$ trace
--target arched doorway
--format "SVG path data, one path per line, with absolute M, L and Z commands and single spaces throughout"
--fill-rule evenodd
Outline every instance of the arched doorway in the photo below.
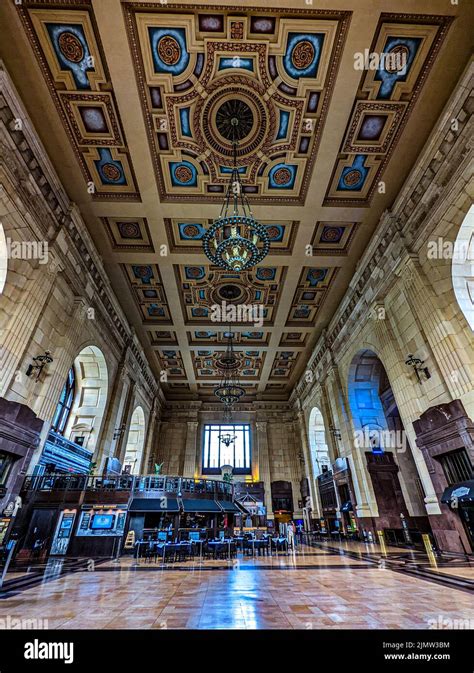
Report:
M 452 275 L 453 289 L 459 306 L 471 329 L 474 330 L 474 204 L 468 212 L 465 217 L 458 233 L 454 246 L 452 257 Z
M 126 445 L 123 469 L 131 474 L 139 474 L 141 466 L 145 437 L 145 416 L 142 406 L 137 406 L 134 411 L 131 418 L 131 422 Z
M 373 509 L 374 516 L 372 520 L 364 522 L 369 528 L 376 526 L 378 530 L 384 529 L 389 541 L 404 543 L 421 536 L 415 530 L 424 531 L 430 530 L 424 504 L 424 492 L 393 391 L 383 364 L 375 352 L 366 348 L 358 352 L 354 357 L 349 368 L 348 395 L 354 430 L 354 449 L 363 454 L 363 463 L 370 476 L 376 505 Z M 372 498 L 367 496 L 369 503 Z

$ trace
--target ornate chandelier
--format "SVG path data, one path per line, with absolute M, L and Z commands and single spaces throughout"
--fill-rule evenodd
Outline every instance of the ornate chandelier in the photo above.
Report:
M 230 415 L 230 411 L 233 404 L 238 402 L 245 393 L 244 389 L 240 384 L 238 376 L 238 371 L 240 363 L 233 349 L 233 333 L 229 331 L 224 334 L 228 339 L 226 351 L 222 358 L 216 363 L 221 371 L 221 378 L 219 386 L 215 389 L 214 393 L 219 400 L 226 406 L 226 416 Z
M 237 141 L 240 131 L 239 126 L 244 125 L 245 119 L 241 118 L 237 109 L 228 121 L 232 135 L 233 157 L 232 173 L 220 214 L 203 236 L 203 248 L 206 255 L 214 265 L 225 268 L 234 272 L 239 272 L 253 267 L 266 257 L 270 247 L 269 238 L 266 228 L 254 219 L 249 202 L 244 192 L 237 163 Z

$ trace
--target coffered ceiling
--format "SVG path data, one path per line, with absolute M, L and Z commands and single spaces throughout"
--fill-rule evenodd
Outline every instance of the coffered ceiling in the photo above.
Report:
M 441 0 L 419 0 L 414 14 L 412 0 L 379 0 L 255 2 L 241 8 L 228 3 L 200 5 L 184 2 L 99 0 L 27 1 L 1 4 L 2 29 L 16 38 L 2 41 L 1 54 L 64 184 L 84 216 L 120 300 L 143 345 L 168 399 L 211 398 L 218 375 L 218 361 L 225 347 L 226 320 L 216 321 L 215 304 L 262 306 L 262 313 L 250 322 L 238 313 L 233 323 L 241 377 L 249 399 L 286 399 L 303 369 L 315 341 L 341 299 L 381 213 L 391 205 L 469 57 L 469 27 L 472 23 L 472 7 Z M 239 274 L 212 267 L 202 251 L 202 235 L 219 212 L 232 159 L 228 114 L 237 110 L 242 121 L 238 154 L 242 183 L 256 216 L 266 228 L 271 242 L 270 254 L 257 268 Z M 368 59 L 369 52 L 390 54 L 392 59 L 375 67 Z M 357 68 L 365 53 L 368 69 Z

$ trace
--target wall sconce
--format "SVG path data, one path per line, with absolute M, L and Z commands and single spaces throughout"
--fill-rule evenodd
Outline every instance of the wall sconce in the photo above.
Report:
M 424 361 L 416 357 L 412 354 L 408 354 L 405 364 L 412 367 L 416 375 L 418 381 L 421 385 L 422 381 L 421 375 L 422 373 L 427 381 L 431 376 L 428 367 L 424 366 Z
M 342 437 L 341 432 L 341 431 L 333 426 L 331 426 L 330 425 L 329 430 L 333 436 L 336 440 L 341 440 Z
M 113 436 L 113 440 L 115 440 L 121 437 L 123 434 L 125 430 L 125 424 L 123 423 L 117 428 L 115 428 Z
M 29 377 L 31 376 L 36 369 L 36 375 L 34 379 L 36 381 L 38 381 L 41 373 L 46 364 L 49 364 L 53 362 L 53 359 L 49 350 L 46 350 L 44 354 L 37 356 L 33 358 L 33 363 L 29 364 L 25 374 Z

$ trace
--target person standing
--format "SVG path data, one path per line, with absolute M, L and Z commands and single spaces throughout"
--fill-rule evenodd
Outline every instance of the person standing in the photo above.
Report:
M 295 526 L 292 520 L 287 523 L 287 534 L 288 548 L 295 552 Z

